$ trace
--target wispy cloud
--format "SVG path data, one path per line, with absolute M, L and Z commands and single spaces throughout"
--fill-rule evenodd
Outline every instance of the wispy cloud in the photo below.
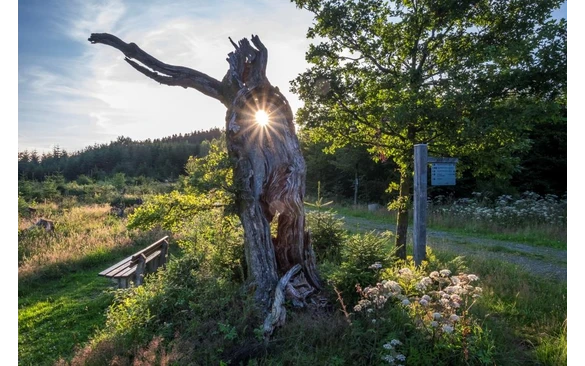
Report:
M 96 29 L 102 29 L 102 32 L 114 32 L 118 30 L 116 27 L 122 17 L 125 13 L 127 8 L 121 0 L 110 0 L 97 2 L 93 1 L 74 0 L 68 3 L 68 6 L 63 9 L 55 18 L 59 32 L 77 41 L 82 41 L 87 39 L 89 34 Z
M 106 142 L 120 135 L 140 139 L 161 137 L 171 134 L 224 126 L 225 109 L 221 104 L 191 89 L 162 86 L 138 73 L 123 61 L 123 55 L 115 49 L 101 45 L 91 45 L 87 40 L 91 32 L 107 32 L 115 34 L 128 42 L 134 42 L 152 55 L 167 63 L 191 67 L 221 80 L 228 68 L 226 57 L 232 50 L 228 35 L 236 41 L 253 33 L 259 35 L 269 50 L 268 78 L 283 91 L 288 90 L 290 80 L 305 69 L 304 53 L 308 45 L 305 34 L 312 18 L 308 13 L 298 10 L 287 1 L 219 1 L 212 3 L 205 1 L 187 1 L 123 2 L 111 0 L 103 2 L 76 1 L 53 17 L 62 25 L 56 28 L 62 37 L 79 41 L 79 57 L 63 61 L 58 71 L 44 66 L 42 60 L 21 70 L 19 76 L 20 83 L 28 85 L 21 94 L 19 133 L 29 139 L 19 138 L 19 149 L 29 148 L 37 133 L 45 145 L 50 139 L 69 150 L 78 150 L 87 145 L 87 141 Z M 300 103 L 293 95 L 287 95 L 292 107 L 296 109 Z M 47 121 L 47 114 L 41 115 L 42 110 L 51 109 L 50 117 L 56 120 Z M 40 101 L 43 107 L 33 108 L 34 101 Z

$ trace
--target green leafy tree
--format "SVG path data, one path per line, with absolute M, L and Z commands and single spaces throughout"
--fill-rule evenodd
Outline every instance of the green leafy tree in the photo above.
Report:
M 413 144 L 428 144 L 431 155 L 468 157 L 469 166 L 476 176 L 495 176 L 508 179 L 517 167 L 518 158 L 514 155 L 529 148 L 527 133 L 534 122 L 558 119 L 566 103 L 566 20 L 552 20 L 550 13 L 563 2 L 548 0 L 397 0 L 393 1 L 373 0 L 351 1 L 323 0 L 293 0 L 298 7 L 314 12 L 315 19 L 307 34 L 308 38 L 317 40 L 309 48 L 305 58 L 312 66 L 293 81 L 291 90 L 306 104 L 297 111 L 297 120 L 312 139 L 326 141 L 333 150 L 354 142 L 367 146 L 374 159 L 382 160 L 391 159 L 399 166 L 400 182 L 389 187 L 399 191 L 399 196 L 392 206 L 398 213 L 396 238 L 397 256 L 406 259 L 406 239 L 413 170 Z

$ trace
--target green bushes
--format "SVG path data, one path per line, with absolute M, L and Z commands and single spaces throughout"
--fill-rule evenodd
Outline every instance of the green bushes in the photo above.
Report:
M 339 291 L 344 292 L 344 298 L 352 303 L 357 300 L 358 296 L 356 289 L 356 285 L 365 285 L 378 282 L 381 267 L 385 268 L 391 266 L 394 260 L 391 239 L 391 233 L 387 232 L 380 234 L 373 232 L 349 235 L 347 239 L 341 246 L 340 265 L 324 265 L 324 273 L 328 278 L 331 284 L 337 287 Z
M 62 360 L 61 364 L 84 365 L 120 364 L 207 364 L 280 365 L 284 364 L 363 365 L 393 364 L 398 365 L 470 365 L 503 364 L 526 364 L 527 360 L 541 360 L 543 364 L 554 364 L 553 357 L 562 352 L 563 338 L 547 338 L 530 359 L 525 351 L 513 354 L 512 339 L 523 338 L 513 330 L 527 329 L 522 325 L 494 330 L 504 317 L 514 315 L 496 311 L 494 307 L 504 301 L 519 309 L 524 298 L 515 296 L 497 297 L 507 292 L 496 286 L 510 286 L 510 292 L 539 292 L 539 288 L 523 278 L 520 284 L 512 283 L 510 279 L 518 276 L 515 270 L 500 266 L 489 271 L 477 263 L 428 251 L 427 259 L 420 268 L 414 268 L 411 257 L 406 263 L 393 258 L 392 233 L 348 234 L 333 212 L 310 214 L 307 221 L 313 236 L 322 277 L 328 285 L 323 293 L 330 296 L 329 311 L 295 310 L 289 303 L 285 328 L 278 329 L 269 343 L 261 343 L 262 316 L 254 310 L 253 287 L 246 284 L 242 231 L 238 218 L 226 214 L 221 208 L 202 210 L 207 205 L 192 195 L 175 193 L 160 197 L 140 207 L 130 219 L 137 227 L 154 224 L 158 218 L 165 217 L 161 225 L 169 228 L 182 249 L 180 256 L 170 258 L 166 269 L 149 276 L 141 287 L 115 291 L 115 300 L 108 310 L 105 326 L 70 361 Z M 548 308 L 546 312 L 537 310 L 534 299 L 530 297 L 531 320 L 556 312 Z M 497 313 L 499 318 L 492 322 L 486 321 L 488 313 Z M 484 296 L 498 299 L 492 305 Z M 500 341 L 501 331 L 508 334 L 504 341 Z M 479 271 L 470 273 L 467 264 Z
M 318 261 L 335 260 L 339 258 L 341 245 L 347 238 L 347 232 L 344 227 L 344 223 L 342 219 L 337 218 L 335 214 L 331 211 L 311 211 L 307 212 L 306 217 L 307 225 L 311 232 L 311 242 Z

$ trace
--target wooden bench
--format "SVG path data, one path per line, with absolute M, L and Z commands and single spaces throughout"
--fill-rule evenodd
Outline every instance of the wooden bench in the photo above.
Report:
M 166 236 L 142 250 L 132 255 L 99 273 L 98 275 L 110 278 L 117 283 L 118 288 L 128 288 L 131 282 L 136 286 L 142 285 L 145 274 L 155 272 L 161 266 L 165 266 L 168 249 L 168 236 Z

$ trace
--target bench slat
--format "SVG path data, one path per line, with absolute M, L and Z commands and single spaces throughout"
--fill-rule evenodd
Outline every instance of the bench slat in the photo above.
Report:
M 168 236 L 165 236 L 154 243 L 110 267 L 102 271 L 97 275 L 107 277 L 117 282 L 119 288 L 126 288 L 132 280 L 137 285 L 141 285 L 143 280 L 142 276 L 146 274 L 155 271 L 166 263 L 166 258 L 160 258 L 164 251 L 165 257 L 168 250 Z M 143 268 L 140 262 L 144 259 Z M 138 277 L 140 272 L 140 277 Z
M 162 242 L 169 238 L 166 236 L 156 242 L 150 245 L 146 248 L 130 256 L 108 268 L 102 271 L 97 275 L 102 276 L 111 277 L 115 274 L 118 273 L 121 268 L 127 267 L 134 258 L 159 246 L 162 245 Z M 150 255 L 144 254 L 148 257 Z M 113 274 L 109 273 L 113 271 Z
M 132 256 L 129 256 L 123 260 L 104 270 L 97 275 L 103 276 L 107 276 L 109 272 L 111 272 L 121 267 L 127 266 L 130 262 L 132 258 Z
M 116 278 L 127 277 L 131 275 L 136 271 L 137 266 L 136 264 L 132 266 L 127 268 L 126 268 L 122 271 L 120 271 L 110 277 Z M 162 251 L 158 250 L 150 255 L 147 259 L 146 257 L 145 265 L 147 264 L 160 255 Z
M 167 241 L 165 240 L 169 237 L 167 236 L 164 237 L 146 248 L 134 254 L 131 258 L 134 257 L 141 256 L 139 255 L 144 254 L 148 257 L 148 252 L 154 250 L 160 246 L 162 245 L 163 241 Z
M 116 275 L 125 271 L 129 268 L 133 267 L 129 265 L 129 261 L 126 265 L 118 267 L 111 271 L 106 274 L 105 277 L 115 277 Z

